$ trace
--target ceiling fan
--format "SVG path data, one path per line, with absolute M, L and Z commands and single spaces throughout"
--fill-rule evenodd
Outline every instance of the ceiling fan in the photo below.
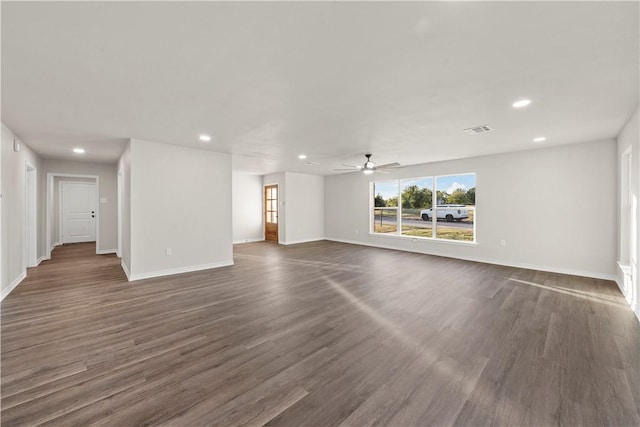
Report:
M 340 171 L 354 171 L 361 170 L 365 175 L 369 175 L 375 172 L 388 173 L 388 169 L 394 169 L 402 167 L 399 163 L 395 162 L 377 166 L 374 162 L 371 161 L 372 154 L 368 153 L 365 156 L 367 160 L 365 161 L 364 165 L 360 166 L 342 165 L 348 168 L 339 168 L 333 170 Z

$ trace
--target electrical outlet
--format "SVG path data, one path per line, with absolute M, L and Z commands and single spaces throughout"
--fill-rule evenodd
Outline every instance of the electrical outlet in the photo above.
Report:
M 504 247 L 506 246 L 506 240 L 502 239 L 500 241 L 500 245 Z
M 167 248 L 165 249 L 165 253 L 167 256 L 171 256 L 172 254 L 172 248 Z

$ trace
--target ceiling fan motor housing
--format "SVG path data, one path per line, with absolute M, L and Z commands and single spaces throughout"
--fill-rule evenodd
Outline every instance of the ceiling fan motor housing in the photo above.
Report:
M 367 160 L 364 165 L 363 168 L 367 170 L 367 169 L 374 170 L 375 168 L 375 163 L 374 163 L 370 161 L 370 157 L 373 155 L 369 153 L 365 155 L 367 159 Z

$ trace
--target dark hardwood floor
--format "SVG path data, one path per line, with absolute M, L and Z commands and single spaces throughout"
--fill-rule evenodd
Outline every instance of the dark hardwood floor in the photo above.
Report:
M 115 256 L 95 256 L 93 244 L 66 245 L 53 251 L 53 259 L 28 272 L 28 278 L 1 303 L 1 369 L 2 425 L 165 425 L 169 426 L 212 425 L 362 426 L 529 425 L 640 426 L 640 325 L 613 282 L 555 274 L 330 242 L 318 242 L 284 247 L 269 243 L 246 244 L 235 247 L 236 266 L 128 283 Z

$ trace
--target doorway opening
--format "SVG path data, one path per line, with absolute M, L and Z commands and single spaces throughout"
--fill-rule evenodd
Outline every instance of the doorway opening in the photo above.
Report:
M 636 195 L 632 192 L 632 154 L 631 147 L 621 154 L 620 162 L 620 232 L 619 263 L 624 275 L 622 286 L 622 290 L 629 304 L 635 309 L 638 303 L 638 295 L 636 295 L 636 290 L 638 262 L 638 244 L 637 240 L 638 226 L 637 220 L 638 216 L 638 203 Z
M 31 164 L 25 161 L 25 239 L 24 268 L 38 266 L 38 254 L 37 213 L 37 169 Z
M 100 229 L 99 222 L 100 218 L 99 199 L 100 190 L 99 183 L 99 177 L 95 175 L 85 175 L 58 173 L 47 173 L 46 220 L 46 259 L 51 259 L 51 252 L 54 247 L 64 243 L 87 242 L 95 242 L 96 254 L 100 254 Z
M 278 185 L 269 185 L 264 187 L 264 207 L 265 229 L 265 241 L 272 241 L 278 243 Z
M 628 292 L 627 299 L 629 300 L 632 310 L 636 311 L 637 308 L 640 303 L 640 295 L 637 294 L 638 272 L 638 220 L 637 222 L 638 214 L 638 198 L 634 195 L 632 196 L 631 211 L 631 238 L 630 259 L 631 281 L 629 286 L 630 292 Z

